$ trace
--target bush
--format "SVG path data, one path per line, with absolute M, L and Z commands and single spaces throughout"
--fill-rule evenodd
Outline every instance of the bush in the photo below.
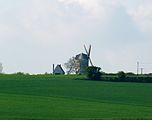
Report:
M 101 78 L 101 71 L 100 73 L 101 68 L 100 67 L 90 66 L 92 67 L 88 67 L 86 71 L 87 78 L 93 80 L 100 80 Z
M 31 75 L 29 73 L 19 72 L 15 73 L 13 74 L 15 75 Z

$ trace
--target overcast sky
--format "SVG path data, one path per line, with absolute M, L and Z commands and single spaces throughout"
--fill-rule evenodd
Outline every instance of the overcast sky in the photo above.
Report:
M 85 43 L 88 47 L 90 43 L 92 47 L 91 57 L 94 65 L 99 66 L 106 72 L 116 72 L 122 70 L 128 72 L 136 72 L 136 62 L 140 61 L 140 67 L 143 67 L 145 72 L 152 72 L 152 53 L 151 55 L 152 47 L 152 0 L 0 0 L 0 60 L 3 64 L 5 74 L 6 73 L 12 73 L 20 71 L 31 73 L 37 73 L 52 72 L 52 64 L 64 64 L 71 57 L 83 52 L 85 52 L 83 46 Z

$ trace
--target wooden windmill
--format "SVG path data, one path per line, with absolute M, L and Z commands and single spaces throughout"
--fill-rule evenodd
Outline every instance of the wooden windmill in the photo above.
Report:
M 85 54 L 83 53 L 76 55 L 75 59 L 78 61 L 79 65 L 78 64 L 78 69 L 77 73 L 80 74 L 85 74 L 86 70 L 86 69 L 89 65 L 89 62 L 92 67 L 93 65 L 92 61 L 90 57 L 91 53 L 91 46 L 90 44 L 88 51 L 87 49 L 85 45 L 84 44 L 84 48 L 86 52 Z

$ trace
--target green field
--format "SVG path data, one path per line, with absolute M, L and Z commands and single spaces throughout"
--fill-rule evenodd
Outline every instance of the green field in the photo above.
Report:
M 76 119 L 86 120 L 109 119 L 136 119 L 140 120 L 144 119 L 151 120 L 152 118 L 152 84 L 140 83 L 124 83 L 116 82 L 118 83 L 111 82 L 91 81 L 83 80 L 83 76 L 61 76 L 41 75 L 37 76 L 7 75 L 0 75 L 0 120 L 40 120 L 71 119 L 78 120 Z

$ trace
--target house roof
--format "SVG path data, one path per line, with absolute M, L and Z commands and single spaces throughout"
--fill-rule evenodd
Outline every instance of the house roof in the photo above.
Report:
M 62 65 L 57 65 L 55 69 L 54 70 L 54 74 L 65 74 L 64 70 L 63 69 L 61 66 Z

